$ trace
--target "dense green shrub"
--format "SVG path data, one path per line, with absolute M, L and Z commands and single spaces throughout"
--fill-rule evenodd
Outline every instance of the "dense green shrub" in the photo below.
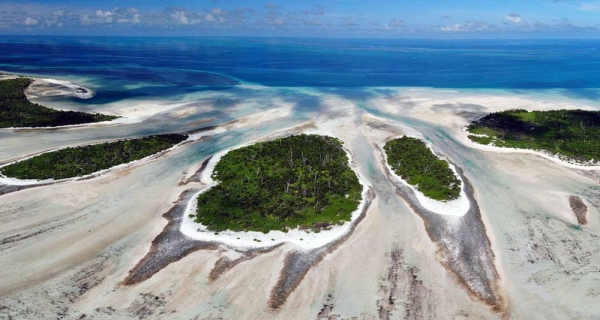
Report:
M 318 229 L 350 220 L 352 212 L 356 210 L 361 199 L 362 187 L 356 175 L 348 166 L 348 158 L 339 140 L 331 137 L 303 134 L 256 144 L 231 151 L 221 158 L 213 174 L 213 179 L 220 183 L 199 196 L 196 221 L 207 226 L 209 230 L 260 231 L 280 230 L 285 231 L 289 228 L 309 228 Z
M 438 158 L 421 140 L 405 136 L 400 138 L 394 139 L 386 143 L 384 147 L 386 154 L 388 163 L 394 171 L 394 172 L 408 183 L 414 186 L 426 196 L 432 199 L 443 201 L 456 199 L 460 194 L 461 186 L 461 182 L 450 168 L 447 162 Z
M 61 179 L 87 175 L 102 170 L 121 164 L 141 159 L 166 149 L 186 139 L 187 135 L 170 134 L 100 144 L 64 149 L 47 153 L 1 168 L 0 173 L 6 176 L 21 179 Z
M 29 101 L 23 91 L 32 83 L 32 79 L 20 77 L 20 78 L 5 80 L 0 81 L 0 128 L 19 127 L 49 127 L 89 123 L 112 120 L 119 117 L 100 114 L 94 114 L 72 111 L 61 111 L 47 108 Z
M 570 110 L 534 111 L 529 112 L 521 109 L 515 109 L 490 114 L 471 123 L 468 128 L 468 132 L 481 136 L 469 135 L 470 140 L 483 144 L 493 144 L 500 147 L 524 148 L 544 151 L 565 156 L 578 161 L 600 160 L 600 111 Z

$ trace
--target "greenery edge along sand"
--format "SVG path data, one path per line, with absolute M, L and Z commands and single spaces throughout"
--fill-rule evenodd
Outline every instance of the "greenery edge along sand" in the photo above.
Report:
M 394 173 L 423 194 L 430 199 L 444 202 L 458 199 L 461 194 L 462 181 L 457 177 L 455 172 L 450 168 L 449 163 L 445 160 L 440 158 L 432 152 L 422 140 L 407 136 L 403 136 L 398 138 L 392 139 L 386 142 L 384 148 L 386 155 L 386 162 L 392 168 Z
M 361 202 L 363 188 L 356 173 L 348 165 L 349 157 L 344 150 L 339 139 L 325 135 L 307 134 L 299 134 L 264 142 L 261 142 L 231 150 L 224 155 L 215 166 L 212 178 L 219 183 L 197 196 L 196 222 L 204 225 L 210 230 L 217 232 L 228 230 L 235 231 L 259 231 L 265 233 L 275 230 L 286 232 L 291 229 L 312 229 L 316 232 L 349 221 Z
M 546 111 L 529 111 L 522 109 L 511 109 L 492 113 L 473 121 L 466 128 L 469 140 L 475 144 L 500 148 L 525 151 L 529 150 L 558 158 L 560 162 L 565 161 L 569 164 L 584 166 L 598 165 L 600 158 L 600 111 L 574 110 L 563 109 Z
M 96 113 L 95 114 L 77 111 L 65 111 L 48 108 L 30 101 L 25 94 L 25 90 L 33 83 L 33 79 L 26 77 L 16 77 L 18 78 L 0 80 L 0 128 L 43 127 L 53 127 L 93 123 L 116 120 L 119 116 L 107 115 Z
M 170 148 L 187 139 L 188 135 L 176 134 L 165 134 L 133 139 L 128 139 L 96 144 L 61 149 L 45 153 L 8 164 L 0 168 L 0 175 L 9 178 L 27 180 L 44 180 L 51 179 L 58 180 L 86 176 L 104 170 L 145 158 Z

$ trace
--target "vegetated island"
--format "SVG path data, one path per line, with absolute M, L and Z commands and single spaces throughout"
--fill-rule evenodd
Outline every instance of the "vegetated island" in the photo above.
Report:
M 460 195 L 461 189 L 461 182 L 456 176 L 454 172 L 449 166 L 448 162 L 437 157 L 426 145 L 423 141 L 415 138 L 404 136 L 404 137 L 393 139 L 387 142 L 384 147 L 386 154 L 387 162 L 396 174 L 409 184 L 414 186 L 427 197 L 440 201 L 456 200 Z
M 515 148 L 539 150 L 581 163 L 590 162 L 597 162 L 600 158 L 600 111 L 570 110 L 530 111 L 519 109 L 515 109 L 500 112 L 492 113 L 472 122 L 466 130 L 472 135 L 467 136 L 473 141 L 480 144 Z
M 166 134 L 141 138 L 63 149 L 43 154 L 0 168 L 0 174 L 10 178 L 25 179 L 62 179 L 83 176 L 122 164 L 141 159 L 169 148 L 187 139 L 187 135 L 175 134 Z
M 54 127 L 58 126 L 82 124 L 113 120 L 118 118 L 117 116 L 107 115 L 96 113 L 96 114 L 74 111 L 62 111 L 49 108 L 30 102 L 23 91 L 34 81 L 31 78 L 20 77 L 15 79 L 0 80 L 0 128 L 21 127 Z
M 223 156 L 217 164 L 212 176 L 218 184 L 198 196 L 197 203 L 196 222 L 205 225 L 209 231 L 257 231 L 266 233 L 272 230 L 285 231 L 296 228 L 318 231 L 350 220 L 362 199 L 362 187 L 355 173 L 349 168 L 347 156 L 339 139 L 326 136 L 302 134 L 260 143 L 230 151 Z

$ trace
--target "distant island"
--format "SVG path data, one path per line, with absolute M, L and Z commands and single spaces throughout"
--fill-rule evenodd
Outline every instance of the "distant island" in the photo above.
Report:
M 580 162 L 600 161 L 600 111 L 570 110 L 530 111 L 519 109 L 514 109 L 490 114 L 472 122 L 466 130 L 472 135 L 467 136 L 473 141 L 480 144 L 515 148 L 539 150 Z
M 415 138 L 405 136 L 387 142 L 384 147 L 386 154 L 387 162 L 396 174 L 409 184 L 414 186 L 427 197 L 435 200 L 442 201 L 455 200 L 460 196 L 461 186 L 461 182 L 456 176 L 454 172 L 449 166 L 448 162 L 437 157 L 426 145 L 423 141 Z
M 64 149 L 39 155 L 29 159 L 0 168 L 0 174 L 10 178 L 25 179 L 62 179 L 83 176 L 122 164 L 141 159 L 169 148 L 187 139 L 187 135 L 173 134 L 167 134 L 127 140 Z
M 272 230 L 286 231 L 295 228 L 319 230 L 351 220 L 352 212 L 356 210 L 361 200 L 362 185 L 348 164 L 349 159 L 342 147 L 341 141 L 335 138 L 324 136 L 302 134 L 260 143 L 230 151 L 222 157 L 215 167 L 212 178 L 219 183 L 200 195 L 197 200 L 196 222 L 201 223 L 214 232 L 227 230 L 238 231 L 259 231 L 265 233 Z
M 96 114 L 74 111 L 62 111 L 49 108 L 30 102 L 23 91 L 34 81 L 31 78 L 20 77 L 15 79 L 0 80 L 0 128 L 23 127 L 54 127 L 58 126 L 82 124 L 113 120 L 118 118 L 117 116 L 107 115 L 96 113 Z M 82 90 L 88 91 L 86 89 L 80 88 Z

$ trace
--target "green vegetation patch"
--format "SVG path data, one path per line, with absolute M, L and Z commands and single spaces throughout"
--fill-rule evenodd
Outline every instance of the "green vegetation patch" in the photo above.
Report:
M 86 175 L 118 165 L 141 159 L 171 147 L 187 138 L 187 135 L 169 134 L 148 137 L 79 147 L 69 148 L 47 153 L 0 168 L 0 173 L 4 176 L 21 179 L 62 179 Z
M 408 183 L 414 186 L 427 197 L 441 201 L 453 200 L 459 198 L 461 187 L 461 182 L 450 168 L 448 162 L 439 158 L 428 148 L 424 142 L 418 139 L 404 136 L 400 138 L 394 139 L 386 143 L 384 147 L 387 157 L 387 161 L 395 173 Z
M 584 162 L 592 160 L 600 160 L 600 111 L 571 110 L 531 111 L 515 109 L 490 114 L 471 123 L 468 127 L 468 131 L 474 135 L 468 135 L 472 141 L 483 144 L 492 144 L 496 146 L 548 151 L 552 154 L 558 154 L 580 162 Z
M 272 141 L 260 143 L 230 151 L 216 165 L 213 178 L 218 184 L 200 195 L 197 200 L 198 204 L 196 221 L 207 226 L 209 230 L 257 231 L 286 230 L 299 227 L 319 230 L 334 224 L 341 224 L 345 221 L 350 221 L 352 212 L 356 210 L 361 200 L 362 187 L 356 175 L 348 166 L 348 158 L 339 139 L 323 136 L 302 134 Z
M 113 120 L 119 117 L 96 113 L 95 114 L 73 111 L 63 111 L 51 109 L 29 101 L 23 91 L 34 81 L 30 79 L 21 77 L 19 78 L 0 81 L 0 128 L 19 127 L 50 127 L 80 124 Z

